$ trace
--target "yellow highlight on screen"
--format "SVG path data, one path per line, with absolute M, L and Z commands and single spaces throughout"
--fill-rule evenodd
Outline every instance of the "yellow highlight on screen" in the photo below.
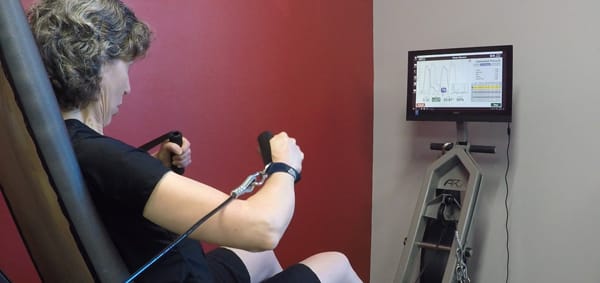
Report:
M 501 85 L 474 85 L 473 87 L 472 85 L 472 90 L 499 90 L 501 89 Z

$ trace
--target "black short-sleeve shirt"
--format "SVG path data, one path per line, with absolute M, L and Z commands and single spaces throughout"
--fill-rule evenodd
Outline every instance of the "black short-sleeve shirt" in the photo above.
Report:
M 146 220 L 143 216 L 144 206 L 156 185 L 169 170 L 160 161 L 143 151 L 112 138 L 99 134 L 78 120 L 70 119 L 65 121 L 73 147 L 85 181 L 96 208 L 113 241 L 131 272 L 135 271 L 172 242 L 178 236 Z M 207 268 L 206 260 L 200 243 L 192 240 L 185 240 L 141 275 L 135 282 L 213 282 L 212 276 Z

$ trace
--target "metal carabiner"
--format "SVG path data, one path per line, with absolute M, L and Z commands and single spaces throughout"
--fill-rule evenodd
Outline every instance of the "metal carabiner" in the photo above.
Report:
M 236 198 L 242 195 L 253 191 L 255 184 L 256 179 L 260 174 L 260 172 L 258 172 L 248 176 L 242 183 L 242 184 L 232 191 L 230 194 Z
M 265 172 L 268 167 L 268 164 L 263 170 L 252 174 L 247 177 L 242 183 L 242 184 L 232 191 L 231 194 L 235 198 L 236 198 L 244 194 L 252 192 L 255 186 L 259 186 L 263 185 L 266 180 L 268 176 Z

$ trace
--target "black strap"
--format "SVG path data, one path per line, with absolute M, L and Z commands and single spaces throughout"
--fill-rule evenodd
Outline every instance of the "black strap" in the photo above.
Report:
M 284 163 L 278 162 L 274 162 L 276 163 L 270 163 L 265 173 L 268 175 L 270 175 L 277 172 L 284 172 L 290 174 L 294 179 L 295 183 L 299 182 L 301 178 L 301 174 L 294 168 Z

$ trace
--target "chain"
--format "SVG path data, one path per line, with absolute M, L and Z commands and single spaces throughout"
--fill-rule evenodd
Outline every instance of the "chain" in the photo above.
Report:
M 456 279 L 458 283 L 464 283 L 471 282 L 471 281 L 468 275 L 467 265 L 465 259 L 465 251 L 461 243 L 459 235 L 458 230 L 455 230 L 455 239 L 457 243 L 456 255 L 456 259 L 457 261 L 455 275 L 456 273 Z

